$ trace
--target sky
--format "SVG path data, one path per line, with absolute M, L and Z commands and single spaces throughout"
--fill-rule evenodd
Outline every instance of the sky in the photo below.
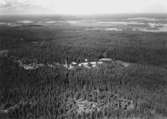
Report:
M 108 14 L 127 13 L 167 13 L 167 0 L 0 0 L 0 14 L 67 14 L 72 15 L 79 14 L 83 15 L 100 14 Z

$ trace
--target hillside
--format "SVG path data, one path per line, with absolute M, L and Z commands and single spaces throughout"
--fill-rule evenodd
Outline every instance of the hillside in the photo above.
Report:
M 167 70 L 159 67 L 148 65 L 130 64 L 127 68 L 119 64 L 120 63 L 109 62 L 92 69 L 87 69 L 83 68 L 74 70 L 67 70 L 63 67 L 60 66 L 55 68 L 43 67 L 36 70 L 25 70 L 17 64 L 8 58 L 1 58 L 1 72 L 0 76 L 4 78 L 1 81 L 1 95 L 3 95 L 0 100 L 1 100 L 1 113 L 12 117 L 19 118 L 30 118 L 32 115 L 32 118 L 74 118 L 78 119 L 82 116 L 89 118 L 132 118 L 151 119 L 157 116 L 166 117 L 166 98 Z

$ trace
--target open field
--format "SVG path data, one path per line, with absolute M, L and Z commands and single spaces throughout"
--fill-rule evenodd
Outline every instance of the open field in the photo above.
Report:
M 167 24 L 167 19 L 164 15 L 152 17 L 148 15 L 144 16 L 140 15 L 127 15 L 121 16 L 99 16 L 85 17 L 63 16 L 4 16 L 0 18 L 0 104 L 0 117 L 11 119 L 85 119 L 166 119 L 167 117 L 167 67 Z M 72 63 L 77 65 L 75 69 L 69 67 Z M 103 58 L 107 58 L 104 60 L 112 60 L 105 62 L 99 62 Z

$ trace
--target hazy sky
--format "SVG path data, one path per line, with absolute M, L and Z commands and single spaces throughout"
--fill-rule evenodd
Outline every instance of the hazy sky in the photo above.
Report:
M 49 14 L 105 14 L 112 13 L 110 14 L 117 13 L 167 13 L 167 0 L 0 0 L 0 14 L 39 14 L 44 14 L 42 13 Z

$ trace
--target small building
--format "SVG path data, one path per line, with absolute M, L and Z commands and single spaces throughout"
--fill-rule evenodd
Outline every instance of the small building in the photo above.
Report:
M 99 61 L 104 62 L 112 62 L 114 61 L 110 58 L 102 58 L 100 59 L 99 60 Z

